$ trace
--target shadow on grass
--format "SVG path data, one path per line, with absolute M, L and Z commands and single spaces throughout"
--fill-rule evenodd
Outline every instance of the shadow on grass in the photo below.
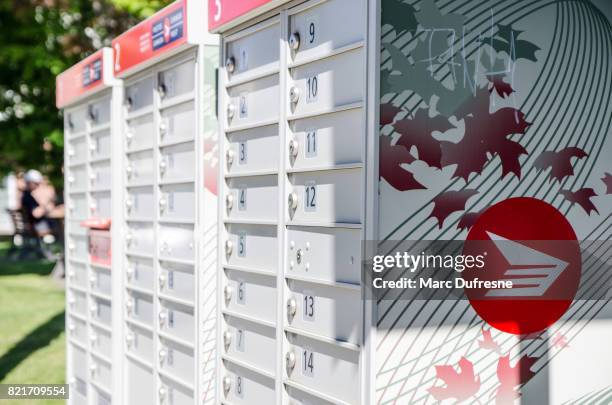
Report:
M 49 345 L 51 341 L 61 334 L 64 330 L 65 318 L 65 312 L 63 311 L 48 320 L 43 324 L 33 330 L 15 345 L 0 358 L 0 381 L 4 380 L 7 375 L 24 360 L 30 356 L 34 352 Z
M 51 273 L 54 267 L 55 263 L 50 261 L 44 260 L 11 261 L 6 259 L 6 249 L 0 249 L 0 276 L 9 276 L 29 274 L 34 274 L 43 276 L 48 275 Z

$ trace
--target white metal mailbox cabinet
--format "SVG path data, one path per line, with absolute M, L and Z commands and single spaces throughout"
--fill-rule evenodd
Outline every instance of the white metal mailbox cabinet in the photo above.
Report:
M 206 33 L 206 10 L 200 1 L 178 0 L 115 39 L 112 44 L 115 57 L 114 72 L 124 83 L 125 88 L 121 119 L 122 169 L 124 184 L 124 266 L 122 270 L 125 297 L 122 314 L 125 330 L 123 343 L 125 382 L 123 401 L 127 404 L 191 405 L 213 403 L 214 397 L 216 282 L 217 144 L 215 69 L 218 64 L 218 44 L 216 36 Z
M 114 79 L 111 48 L 105 48 L 96 52 L 57 77 L 56 105 L 64 111 L 65 157 L 64 161 L 66 214 L 65 222 L 66 250 L 65 254 L 66 276 L 67 380 L 70 385 L 70 404 L 119 404 L 122 383 L 121 354 L 121 285 L 120 223 L 114 223 L 109 230 L 94 230 L 86 227 L 106 229 L 122 207 L 118 204 L 121 199 L 119 159 L 121 149 L 116 124 L 122 100 L 120 80 Z
M 610 321 L 610 301 L 604 299 L 609 276 L 597 272 L 610 263 L 607 245 L 588 243 L 588 239 L 610 240 L 610 163 L 610 107 L 610 21 L 601 2 L 426 0 L 209 0 L 209 28 L 222 37 L 219 85 L 220 160 L 218 402 L 232 404 L 361 404 L 483 402 L 558 403 L 583 398 L 609 398 L 609 365 L 594 360 L 607 351 L 605 327 Z M 434 300 L 399 289 L 397 294 L 369 295 L 372 269 L 366 260 L 392 242 L 388 255 L 422 241 L 440 241 L 459 255 L 470 228 L 487 215 L 483 211 L 517 197 L 527 197 L 561 214 L 587 249 L 583 254 L 583 279 L 590 292 L 579 294 L 569 310 L 548 332 L 516 334 L 494 330 L 467 299 Z M 590 50 L 572 44 L 583 34 L 589 37 Z M 504 218 L 519 218 L 530 210 L 516 210 Z M 545 222 L 538 217 L 515 225 Z M 393 282 L 409 272 L 391 275 Z M 598 342 L 599 349 L 590 348 L 588 342 Z M 587 367 L 581 358 L 593 359 Z

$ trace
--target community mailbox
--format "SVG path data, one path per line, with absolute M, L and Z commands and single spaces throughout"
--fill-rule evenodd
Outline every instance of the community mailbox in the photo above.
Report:
M 112 187 L 119 177 L 118 136 L 114 122 L 118 117 L 121 100 L 119 82 L 113 78 L 112 49 L 104 48 L 57 76 L 56 106 L 63 110 L 65 142 L 65 191 L 66 213 L 65 224 L 66 246 L 65 260 L 66 270 L 67 380 L 70 385 L 70 405 L 119 403 L 113 393 L 121 386 L 121 370 L 118 365 L 121 358 L 121 289 L 120 255 L 112 254 L 119 251 L 120 226 L 111 226 L 111 219 L 122 207 L 117 204 L 118 196 Z
M 125 153 L 121 156 L 124 198 L 122 207 L 124 231 L 122 238 L 124 254 L 122 271 L 125 285 L 122 316 L 124 324 L 124 404 L 197 405 L 214 402 L 215 317 L 216 255 L 216 163 L 215 70 L 218 58 L 218 43 L 216 37 L 206 32 L 206 10 L 201 1 L 181 0 L 173 3 L 113 40 L 115 76 L 124 80 L 124 95 L 120 128 Z
M 428 273 L 395 268 L 373 273 L 372 256 L 407 252 L 425 257 L 424 250 L 456 260 L 465 239 L 485 239 L 492 251 L 524 235 L 549 241 L 561 235 L 548 226 L 542 234 L 528 226 L 543 220 L 539 208 L 568 230 L 563 239 L 610 238 L 611 180 L 609 157 L 610 76 L 609 21 L 595 6 L 572 2 L 518 1 L 506 2 L 370 0 L 249 1 L 209 0 L 209 30 L 221 34 L 222 67 L 219 73 L 220 169 L 219 201 L 218 358 L 217 402 L 231 404 L 361 404 L 442 401 L 510 401 L 542 402 L 548 396 L 560 403 L 605 389 L 608 366 L 601 364 L 578 377 L 571 369 L 571 339 L 588 352 L 589 345 L 580 328 L 612 311 L 609 303 L 578 290 L 576 305 L 545 332 L 532 329 L 541 319 L 515 319 L 526 313 L 514 299 L 498 304 L 510 310 L 498 312 L 463 295 L 463 290 L 388 287 L 375 291 L 372 280 L 401 282 Z M 586 26 L 594 27 L 588 36 L 598 50 L 568 44 Z M 450 281 L 469 276 L 458 268 L 440 270 L 435 277 Z M 593 264 L 583 269 L 598 280 L 606 281 Z M 598 350 L 608 350 L 604 335 L 598 336 Z M 509 210 L 501 221 L 495 210 Z M 594 264 L 604 262 L 589 252 Z M 487 267 L 484 278 L 496 273 Z M 582 63 L 587 52 L 593 62 Z M 561 297 L 570 306 L 573 297 Z

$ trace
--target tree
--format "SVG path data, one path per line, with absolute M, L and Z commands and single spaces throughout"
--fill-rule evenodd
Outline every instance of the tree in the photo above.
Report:
M 63 185 L 63 126 L 61 114 L 55 107 L 55 77 L 64 70 L 100 48 L 110 45 L 111 39 L 171 1 L 165 0 L 5 0 L 0 3 L 0 30 L 3 36 L 3 44 L 0 48 L 0 177 L 7 173 L 35 168 L 46 174 L 60 190 Z

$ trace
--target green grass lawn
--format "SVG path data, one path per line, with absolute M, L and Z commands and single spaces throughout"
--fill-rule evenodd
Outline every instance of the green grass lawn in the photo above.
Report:
M 55 280 L 48 277 L 54 265 L 45 261 L 11 262 L 4 261 L 4 254 L 7 247 L 6 243 L 0 243 L 0 383 L 25 383 L 58 384 L 65 382 L 65 346 L 64 323 L 64 292 Z M 64 402 L 44 400 L 4 401 L 0 400 L 1 403 L 20 405 L 28 404 L 37 405 L 59 404 Z

